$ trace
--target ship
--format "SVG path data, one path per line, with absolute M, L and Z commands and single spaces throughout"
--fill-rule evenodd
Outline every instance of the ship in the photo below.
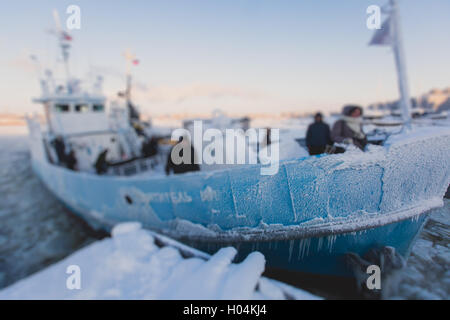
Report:
M 315 274 L 351 277 L 355 275 L 348 262 L 353 256 L 365 257 L 372 250 L 391 248 L 395 255 L 406 258 L 414 241 L 424 225 L 429 211 L 443 205 L 443 198 L 450 181 L 450 129 L 445 127 L 414 126 L 389 136 L 381 145 L 371 147 L 368 151 L 285 159 L 279 162 L 279 171 L 273 175 L 261 175 L 262 164 L 244 165 L 167 176 L 162 168 L 170 150 L 170 143 L 161 143 L 161 137 L 156 136 L 160 150 L 157 155 L 142 155 L 142 144 L 152 138 L 150 130 L 143 132 L 128 98 L 124 106 L 110 105 L 102 93 L 100 80 L 89 90 L 82 89 L 79 81 L 67 74 L 65 83 L 56 84 L 50 72 L 41 78 L 42 95 L 33 101 L 44 106 L 45 124 L 37 117 L 27 117 L 32 167 L 45 186 L 70 210 L 84 219 L 94 228 L 109 231 L 117 224 L 135 221 L 141 223 L 143 227 L 206 252 L 213 253 L 223 247 L 234 246 L 243 258 L 256 249 L 265 255 L 268 267 L 285 269 Z M 59 39 L 64 61 L 68 64 L 68 39 L 61 30 Z M 57 146 L 69 157 L 76 157 L 76 167 L 70 165 L 70 161 L 61 161 Z

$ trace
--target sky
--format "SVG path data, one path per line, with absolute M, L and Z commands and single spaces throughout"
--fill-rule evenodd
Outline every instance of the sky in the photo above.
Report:
M 125 61 L 122 53 L 129 48 L 140 61 L 140 65 L 132 69 L 135 82 L 134 97 L 141 110 L 149 114 L 192 113 L 208 113 L 219 108 L 229 113 L 263 113 L 327 111 L 340 110 L 344 104 L 353 103 L 365 105 L 375 102 L 395 100 L 399 97 L 393 55 L 388 47 L 368 47 L 373 32 L 366 27 L 368 5 L 385 5 L 386 0 L 198 0 L 127 0 L 68 1 L 64 0 L 15 1 L 3 1 L 0 17 L 0 113 L 8 112 L 17 113 L 40 111 L 40 107 L 30 101 L 40 93 L 36 72 L 29 58 L 30 54 L 36 54 L 44 66 L 53 69 L 59 78 L 63 75 L 56 38 L 47 31 L 53 27 L 52 9 L 57 8 L 65 25 L 67 6 L 74 4 L 81 8 L 81 30 L 72 30 L 73 42 L 70 68 L 73 75 L 86 79 L 97 71 L 105 77 L 105 95 L 112 96 L 124 87 Z M 450 44 L 448 40 L 450 28 L 450 0 L 399 0 L 411 95 L 418 95 L 434 88 L 450 87 Z

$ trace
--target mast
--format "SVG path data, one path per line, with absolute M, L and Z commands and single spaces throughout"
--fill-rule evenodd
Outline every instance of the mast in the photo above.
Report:
M 406 66 L 406 60 L 404 51 L 402 35 L 400 25 L 400 18 L 397 0 L 389 0 L 389 10 L 388 8 L 389 17 L 384 22 L 381 29 L 378 30 L 374 35 L 369 45 L 388 46 L 392 48 L 394 55 L 398 79 L 398 83 L 400 95 L 400 99 L 399 101 L 403 119 L 405 126 L 404 126 L 408 131 L 411 127 L 411 102 L 407 77 Z
M 390 0 L 392 11 L 391 15 L 392 15 L 391 23 L 392 29 L 392 35 L 393 39 L 392 46 L 394 54 L 398 77 L 398 82 L 400 94 L 400 103 L 404 121 L 407 129 L 411 129 L 411 101 L 408 82 L 406 68 L 406 61 L 401 30 L 400 21 L 399 11 L 398 7 L 397 0 Z
M 60 49 L 61 49 L 66 77 L 68 93 L 71 93 L 72 89 L 70 81 L 71 77 L 70 78 L 69 59 L 69 51 L 71 47 L 70 42 L 72 38 L 69 34 L 62 29 L 62 27 L 58 11 L 55 8 L 53 11 L 53 16 L 55 21 L 56 27 L 56 34 L 58 38 L 59 42 Z
M 135 120 L 139 121 L 140 117 L 139 113 L 136 109 L 131 100 L 132 80 L 132 70 L 131 70 L 133 65 L 138 65 L 139 61 L 133 53 L 132 53 L 128 48 L 124 54 L 124 55 L 126 62 L 126 84 L 125 97 L 128 110 L 130 119 L 130 123 L 131 122 Z
M 138 63 L 136 57 L 132 52 L 131 54 L 131 50 L 127 49 L 124 54 L 124 55 L 126 62 L 126 89 L 125 94 L 127 102 L 131 102 L 132 78 L 132 68 L 133 64 L 135 65 Z

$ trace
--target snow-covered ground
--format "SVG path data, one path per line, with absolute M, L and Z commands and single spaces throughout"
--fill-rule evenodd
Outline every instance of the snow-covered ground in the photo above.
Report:
M 430 217 L 422 233 L 413 248 L 406 267 L 402 272 L 402 278 L 398 290 L 397 295 L 390 298 L 411 299 L 450 299 L 450 245 L 449 241 L 450 237 L 450 199 L 444 199 L 445 206 L 439 209 L 432 210 Z
M 0 299 L 164 299 L 195 300 L 217 300 L 221 299 L 234 300 L 269 299 L 319 299 L 311 294 L 260 276 L 265 268 L 265 257 L 256 251 L 239 264 L 231 263 L 238 252 L 233 248 L 224 248 L 211 257 L 173 242 L 174 245 L 158 246 L 152 233 L 142 229 L 138 223 L 126 223 L 113 228 L 112 237 L 95 243 L 79 251 L 60 262 L 0 292 Z M 192 257 L 183 257 L 187 253 Z

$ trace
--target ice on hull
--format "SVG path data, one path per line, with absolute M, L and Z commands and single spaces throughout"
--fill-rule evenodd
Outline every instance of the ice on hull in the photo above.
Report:
M 401 135 L 384 147 L 375 147 L 365 153 L 336 155 L 281 162 L 278 174 L 274 176 L 260 176 L 260 166 L 246 166 L 224 171 L 190 174 L 172 177 L 105 177 L 70 171 L 50 165 L 34 157 L 33 167 L 51 191 L 70 208 L 91 222 L 109 228 L 118 223 L 128 221 L 140 221 L 144 227 L 184 241 L 190 241 L 203 248 L 208 245 L 217 247 L 223 244 L 232 244 L 249 253 L 253 247 L 268 255 L 267 264 L 288 268 L 304 268 L 322 273 L 344 274 L 339 258 L 345 252 L 363 253 L 374 246 L 392 246 L 404 255 L 424 221 L 423 213 L 442 204 L 442 200 L 450 181 L 450 130 L 446 128 L 421 128 L 408 135 Z M 281 250 L 268 250 L 269 246 L 281 246 Z M 335 242 L 331 250 L 327 247 L 328 241 Z
M 228 242 L 219 243 L 186 241 L 187 244 L 207 252 L 213 253 L 223 247 L 233 246 L 239 250 L 237 261 L 241 261 L 250 253 L 256 251 L 263 253 L 266 258 L 268 267 L 279 269 L 286 269 L 305 273 L 330 275 L 344 277 L 352 277 L 352 272 L 345 263 L 345 255 L 353 252 L 363 257 L 370 249 L 380 249 L 387 246 L 395 248 L 397 253 L 406 258 L 409 256 L 410 248 L 415 238 L 420 232 L 426 220 L 427 215 L 423 214 L 418 218 L 414 218 L 363 231 L 320 237 L 274 241 Z

